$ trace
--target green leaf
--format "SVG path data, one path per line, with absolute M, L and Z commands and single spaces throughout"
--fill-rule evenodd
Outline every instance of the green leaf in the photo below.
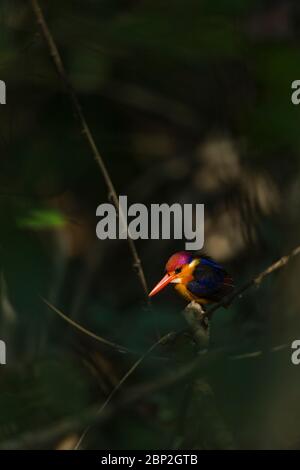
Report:
M 23 216 L 17 218 L 17 225 L 22 228 L 41 229 L 49 228 L 54 227 L 60 227 L 66 224 L 66 220 L 64 215 L 59 212 L 55 210 L 49 209 L 35 209 L 30 211 L 27 215 Z

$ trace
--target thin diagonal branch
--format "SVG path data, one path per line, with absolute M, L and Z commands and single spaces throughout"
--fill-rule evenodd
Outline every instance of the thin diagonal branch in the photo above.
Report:
M 172 338 L 175 333 L 171 332 L 161 338 L 153 344 L 151 346 L 132 366 L 124 375 L 108 396 L 107 398 L 97 411 L 97 415 L 100 415 L 109 404 L 115 395 L 125 382 L 140 365 L 150 354 L 155 348 L 167 342 L 171 338 Z M 91 423 L 83 432 L 80 437 L 74 449 L 75 450 L 79 450 L 84 440 L 93 425 Z
M 47 306 L 49 308 L 70 324 L 75 328 L 83 333 L 88 336 L 107 346 L 108 346 L 117 351 L 123 353 L 132 353 L 132 351 L 127 348 L 123 346 L 106 339 L 94 333 L 73 320 L 52 304 L 41 296 L 41 299 Z
M 134 356 L 141 356 L 140 352 L 131 349 L 127 347 L 111 341 L 95 333 L 72 319 L 51 303 L 40 295 L 41 300 L 45 303 L 45 305 L 59 316 L 65 321 L 73 327 L 85 335 L 92 338 L 97 341 L 105 345 L 122 354 L 130 354 Z M 176 339 L 177 336 L 180 335 L 180 332 L 176 333 L 174 330 L 174 332 L 170 332 L 163 336 L 159 340 L 160 344 L 163 344 L 164 342 L 169 343 L 171 338 Z M 153 356 L 152 354 L 151 358 L 158 360 L 168 360 L 168 357 L 158 356 Z M 157 344 L 155 342 L 153 346 Z
M 106 166 L 94 138 L 83 111 L 81 105 L 66 71 L 60 54 L 50 30 L 48 26 L 38 0 L 30 0 L 31 7 L 33 11 L 41 31 L 58 74 L 64 85 L 74 110 L 75 115 L 79 123 L 82 133 L 101 172 L 107 187 L 111 199 L 115 207 L 124 226 L 128 229 L 124 215 L 119 207 L 118 195 Z M 134 242 L 128 232 L 128 242 L 133 260 L 133 266 L 136 271 L 148 302 L 148 294 L 149 290 L 140 259 Z
M 264 279 L 269 275 L 285 266 L 292 259 L 300 254 L 300 246 L 298 246 L 288 255 L 281 258 L 275 262 L 259 274 L 243 285 L 235 290 L 230 295 L 223 298 L 222 300 L 206 311 L 206 316 L 209 317 L 218 309 L 223 306 L 227 307 L 229 305 L 238 297 L 240 297 L 242 293 L 252 286 L 259 286 Z

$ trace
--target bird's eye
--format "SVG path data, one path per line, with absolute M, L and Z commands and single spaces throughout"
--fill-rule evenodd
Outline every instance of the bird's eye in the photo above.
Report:
M 177 274 L 181 272 L 182 268 L 180 267 L 179 267 L 175 269 L 175 273 Z

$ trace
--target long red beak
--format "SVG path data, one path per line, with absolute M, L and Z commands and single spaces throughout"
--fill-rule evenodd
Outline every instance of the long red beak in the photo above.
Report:
M 170 283 L 176 276 L 176 274 L 171 274 L 173 275 L 166 274 L 161 280 L 153 289 L 149 294 L 149 297 L 151 297 L 155 295 Z

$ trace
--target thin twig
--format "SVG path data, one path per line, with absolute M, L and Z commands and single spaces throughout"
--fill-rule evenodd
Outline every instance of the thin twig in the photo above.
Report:
M 42 301 L 53 311 L 73 327 L 82 333 L 109 347 L 122 354 L 129 354 L 135 356 L 139 356 L 142 354 L 140 352 L 119 344 L 111 341 L 97 334 L 83 326 L 69 317 L 59 309 L 47 300 L 40 295 L 39 296 Z M 159 339 L 162 342 L 170 342 L 172 337 L 174 340 L 177 336 L 181 336 L 181 332 L 171 332 Z M 150 357 L 153 359 L 167 361 L 168 357 L 153 355 Z
M 40 296 L 43 302 L 52 310 L 67 322 L 80 331 L 86 335 L 106 345 L 107 346 L 109 346 L 119 352 L 124 353 L 129 353 L 133 352 L 131 351 L 127 348 L 123 346 L 106 339 L 94 333 L 73 320 L 52 304 L 44 298 Z
M 111 401 L 114 396 L 124 383 L 132 374 L 138 367 L 155 348 L 164 343 L 173 337 L 174 333 L 171 332 L 166 335 L 162 337 L 151 346 L 133 365 L 125 374 L 114 388 L 107 398 L 97 411 L 97 415 L 100 415 L 107 406 Z M 74 450 L 78 450 L 82 444 L 83 441 L 92 427 L 91 423 L 83 432 L 80 437 L 74 449 Z
M 79 123 L 82 133 L 101 172 L 107 187 L 111 199 L 127 232 L 128 230 L 124 215 L 120 209 L 119 204 L 118 196 L 110 175 L 98 148 L 92 133 L 82 109 L 81 105 L 66 71 L 60 54 L 51 32 L 50 31 L 41 8 L 39 4 L 38 0 L 30 0 L 31 6 L 41 31 L 58 74 L 64 85 L 74 110 L 75 115 Z M 133 260 L 133 266 L 136 271 L 144 291 L 147 301 L 149 301 L 148 296 L 149 289 L 147 283 L 140 259 L 134 242 L 128 233 L 127 239 Z

